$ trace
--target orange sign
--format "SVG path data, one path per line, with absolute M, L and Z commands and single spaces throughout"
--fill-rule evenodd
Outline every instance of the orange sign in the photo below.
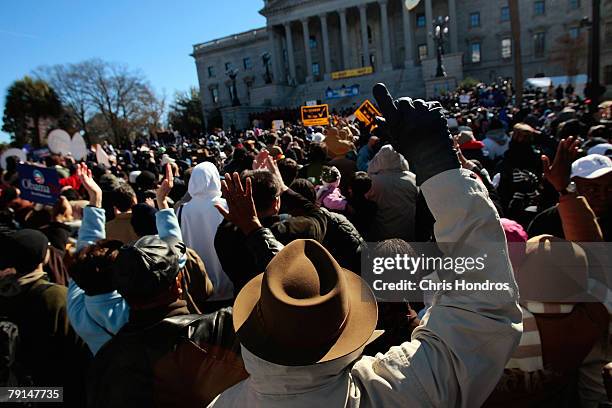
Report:
M 301 106 L 301 114 L 302 122 L 304 126 L 314 126 L 329 125 L 329 108 L 327 104 L 322 105 L 306 106 Z
M 370 126 L 375 123 L 376 116 L 383 116 L 374 105 L 370 101 L 366 99 L 358 109 L 354 113 L 355 117 L 362 122 L 367 126 Z

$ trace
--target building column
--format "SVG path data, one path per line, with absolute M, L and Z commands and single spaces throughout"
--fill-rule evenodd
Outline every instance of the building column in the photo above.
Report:
M 289 74 L 290 78 L 289 82 L 290 82 L 296 79 L 296 72 L 294 56 L 293 47 L 293 42 L 290 22 L 286 22 L 284 25 L 286 41 L 286 47 L 289 69 Z
M 305 50 L 306 68 L 306 82 L 313 82 L 312 65 L 312 59 L 310 45 L 310 36 L 308 24 L 308 18 L 301 19 L 303 31 L 304 43 Z
M 448 0 L 449 18 L 450 43 L 450 52 L 454 53 L 458 52 L 458 40 L 457 21 L 457 17 L 456 0 Z
M 367 9 L 366 11 L 367 4 L 360 4 L 359 7 L 360 18 L 361 34 L 362 46 L 363 62 L 362 66 L 367 67 L 365 66 L 370 66 L 369 50 L 368 43 L 367 20 Z
M 387 0 L 379 0 L 380 9 L 381 15 L 381 19 L 383 50 L 383 71 L 388 71 L 392 70 L 390 41 L 389 28 L 387 5 Z
M 269 27 L 268 29 L 270 41 L 270 52 L 272 59 L 272 67 L 273 79 L 272 83 L 284 83 L 286 79 L 284 73 L 284 68 L 282 62 L 282 50 L 279 54 L 279 48 L 282 49 L 279 45 L 280 41 L 278 33 L 275 27 Z
M 346 70 L 350 68 L 349 61 L 349 46 L 347 24 L 346 13 L 346 9 L 340 9 L 339 12 L 341 33 L 341 37 L 342 49 L 343 69 Z
M 327 15 L 324 13 L 319 16 L 321 25 L 322 37 L 324 60 L 325 67 L 324 68 L 324 78 L 328 81 L 331 77 L 331 71 L 332 73 L 331 62 L 329 44 L 329 38 L 327 20 Z
M 406 68 L 414 65 L 414 38 L 412 18 L 415 15 L 402 4 L 402 12 L 403 34 L 405 51 L 404 64 Z
M 428 58 L 432 58 L 436 55 L 435 50 L 435 46 L 433 37 L 430 33 L 432 32 L 433 28 L 433 17 L 432 4 L 432 0 L 426 0 L 425 3 L 426 30 L 427 36 L 427 40 Z

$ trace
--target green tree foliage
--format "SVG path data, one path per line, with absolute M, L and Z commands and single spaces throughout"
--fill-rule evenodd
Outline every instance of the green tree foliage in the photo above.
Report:
M 41 139 L 39 135 L 40 131 L 40 120 L 46 118 L 58 118 L 62 113 L 63 109 L 58 96 L 52 87 L 46 82 L 39 79 L 35 79 L 25 76 L 23 79 L 15 81 L 9 88 L 6 97 L 4 109 L 2 130 L 10 134 L 15 145 L 22 146 L 27 143 L 31 143 L 35 147 L 40 147 Z
M 201 102 L 199 94 L 196 88 L 192 88 L 188 91 L 183 93 L 177 93 L 168 113 L 168 122 L 171 127 L 185 137 L 200 137 L 204 132 L 204 121 Z

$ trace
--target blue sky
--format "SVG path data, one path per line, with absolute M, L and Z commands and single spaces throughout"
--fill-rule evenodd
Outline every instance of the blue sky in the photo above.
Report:
M 260 0 L 82 0 L 0 0 L 0 123 L 7 89 L 13 81 L 22 77 L 41 65 L 76 62 L 95 57 L 109 61 L 126 63 L 130 68 L 142 70 L 158 93 L 164 92 L 170 100 L 176 91 L 182 91 L 198 84 L 194 60 L 189 56 L 193 44 L 265 25 L 265 18 L 258 13 L 264 3 Z M 9 141 L 9 135 L 0 132 L 0 141 Z

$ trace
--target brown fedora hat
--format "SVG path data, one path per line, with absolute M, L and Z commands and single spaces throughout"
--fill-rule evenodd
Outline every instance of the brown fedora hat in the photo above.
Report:
M 245 285 L 236 298 L 233 311 L 234 328 L 243 346 L 262 359 L 279 365 L 298 366 L 327 362 L 354 352 L 379 335 L 375 330 L 377 319 L 377 307 L 375 298 L 369 286 L 357 275 L 340 267 L 328 251 L 314 240 L 294 240 L 272 259 L 265 272 L 255 277 Z

